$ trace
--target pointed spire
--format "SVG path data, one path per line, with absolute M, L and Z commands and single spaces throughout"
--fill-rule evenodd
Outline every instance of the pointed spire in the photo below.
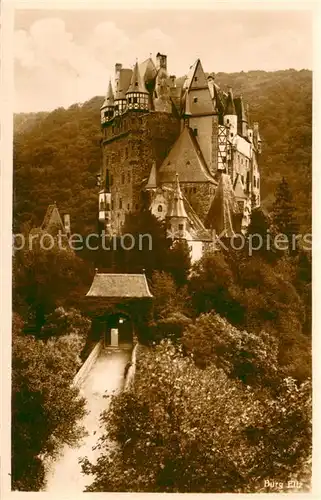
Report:
M 247 117 L 244 105 L 243 99 L 243 95 L 241 93 L 240 96 L 240 116 L 241 120 L 247 122 Z
M 138 65 L 138 62 L 136 61 L 133 71 L 130 84 L 126 94 L 135 92 L 148 94 L 143 78 L 141 76 Z
M 172 217 L 176 217 L 187 218 L 187 214 L 185 209 L 183 196 L 181 190 L 178 173 L 176 173 L 176 183 L 173 201 L 173 204 L 170 215 Z
M 233 96 L 232 88 L 230 87 L 229 86 L 228 93 L 226 104 L 225 115 L 236 115 L 236 113 Z
M 157 175 L 156 166 L 156 162 L 153 162 L 149 177 L 148 181 L 146 185 L 146 189 L 155 189 L 157 186 Z
M 111 80 L 109 80 L 109 84 L 107 92 L 104 103 L 103 102 L 102 108 L 112 106 L 114 105 L 114 96 L 112 87 Z

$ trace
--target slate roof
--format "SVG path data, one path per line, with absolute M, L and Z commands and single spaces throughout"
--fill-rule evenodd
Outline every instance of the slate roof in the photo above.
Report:
M 238 206 L 235 197 L 231 180 L 229 174 L 221 174 L 219 183 L 216 190 L 211 206 L 205 221 L 205 226 L 208 228 L 214 229 L 218 234 L 227 237 L 232 237 L 234 234 L 234 225 L 238 216 Z
M 228 94 L 226 102 L 225 115 L 236 115 L 236 113 L 233 96 L 232 88 L 229 88 Z
M 158 182 L 163 183 L 173 183 L 177 172 L 180 182 L 209 182 L 216 183 L 214 179 L 208 170 L 207 166 L 196 139 L 191 129 L 186 125 L 164 161 L 163 162 L 158 172 Z
M 149 177 L 147 183 L 145 187 L 147 189 L 153 189 L 157 187 L 157 175 L 156 164 L 154 161 L 149 175 Z
M 89 291 L 86 295 L 88 297 L 124 298 L 151 298 L 153 297 L 149 289 L 145 274 L 118 274 L 96 273 Z
M 65 230 L 59 211 L 55 203 L 48 206 L 43 222 L 41 226 L 41 229 L 48 232 L 49 233 L 55 226 L 55 228 L 59 227 L 63 233 Z
M 154 80 L 156 76 L 157 72 L 156 66 L 151 58 L 146 59 L 146 60 L 139 64 L 139 71 L 145 82 L 148 82 Z
M 109 84 L 106 96 L 103 104 L 101 108 L 102 109 L 108 106 L 113 106 L 114 104 L 114 96 L 111 81 L 109 81 Z
M 139 69 L 138 64 L 136 61 L 132 74 L 130 84 L 126 93 L 136 92 L 148 94 L 148 92 L 145 86 L 144 80 L 141 75 Z
M 129 86 L 131 81 L 132 73 L 133 73 L 131 69 L 122 68 L 120 71 L 119 77 L 118 88 L 116 86 L 115 93 L 115 100 L 120 99 L 126 99 L 126 92 Z

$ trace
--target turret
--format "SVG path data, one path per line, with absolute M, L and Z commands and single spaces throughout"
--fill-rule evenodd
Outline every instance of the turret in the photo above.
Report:
M 180 186 L 179 181 L 178 174 L 176 174 L 176 182 L 172 205 L 168 215 L 170 222 L 170 234 L 172 234 L 174 238 L 178 239 L 182 239 L 186 238 L 186 228 L 188 217 L 185 209 L 183 197 Z
M 232 140 L 233 138 L 237 133 L 237 116 L 235 108 L 233 94 L 232 89 L 233 88 L 229 87 L 227 99 L 224 114 L 224 125 L 229 128 L 229 139 Z
M 247 117 L 248 123 L 247 136 L 250 142 L 253 144 L 253 129 L 250 124 L 250 115 L 249 106 L 247 103 L 246 110 Z
M 254 122 L 253 125 L 253 138 L 254 146 L 255 146 L 258 153 L 260 154 L 262 150 L 262 143 L 259 132 L 259 126 L 258 122 Z
M 239 98 L 239 102 L 240 110 L 239 109 L 240 117 L 239 132 L 243 137 L 247 137 L 248 123 L 247 115 L 246 114 L 244 105 L 243 100 L 243 98 L 242 93 Z
M 107 169 L 104 186 L 102 188 L 99 193 L 99 221 L 104 224 L 104 227 L 107 233 L 110 231 L 111 223 L 111 194 L 110 189 L 109 172 Z
M 143 79 L 140 74 L 139 69 L 137 61 L 133 70 L 132 76 L 129 87 L 126 93 L 127 107 L 128 110 L 143 111 L 149 109 L 149 94 L 147 90 Z
M 107 92 L 106 97 L 103 104 L 101 108 L 101 123 L 102 125 L 113 118 L 114 114 L 114 96 L 111 81 L 109 81 L 108 91 Z

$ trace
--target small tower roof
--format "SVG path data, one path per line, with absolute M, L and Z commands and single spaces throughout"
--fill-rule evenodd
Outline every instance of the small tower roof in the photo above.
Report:
M 136 92 L 148 94 L 144 81 L 141 75 L 139 69 L 138 64 L 136 61 L 133 71 L 130 84 L 126 93 L 126 94 L 134 92 Z
M 170 217 L 174 217 L 187 218 L 187 214 L 185 209 L 183 196 L 181 190 L 179 182 L 179 177 L 177 172 L 176 175 L 176 183 L 174 196 L 173 200 L 173 204 L 170 211 L 169 215 Z
M 229 87 L 226 104 L 225 111 L 225 115 L 236 115 L 236 113 L 233 96 L 232 88 L 230 87 Z
M 234 103 L 236 111 L 236 113 L 239 119 L 243 122 L 248 122 L 244 104 L 242 95 L 241 95 L 238 97 L 234 98 Z
M 157 175 L 156 166 L 156 162 L 153 162 L 148 181 L 146 185 L 146 189 L 155 189 L 157 186 Z
M 101 109 L 109 106 L 113 106 L 114 104 L 114 96 L 111 81 L 110 79 L 109 82 L 107 93 L 103 104 L 101 108 Z

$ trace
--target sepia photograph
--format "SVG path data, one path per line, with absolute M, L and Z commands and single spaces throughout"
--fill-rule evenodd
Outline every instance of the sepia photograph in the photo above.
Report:
M 7 212 L 12 211 L 12 317 L 10 391 L 10 492 L 43 492 L 54 498 L 77 498 L 82 493 L 312 493 L 312 146 L 313 8 L 303 7 L 238 8 L 166 6 L 137 8 L 133 2 L 125 7 L 83 8 L 73 2 L 73 7 L 15 8 L 13 15 L 12 56 L 13 76 L 12 197 Z

